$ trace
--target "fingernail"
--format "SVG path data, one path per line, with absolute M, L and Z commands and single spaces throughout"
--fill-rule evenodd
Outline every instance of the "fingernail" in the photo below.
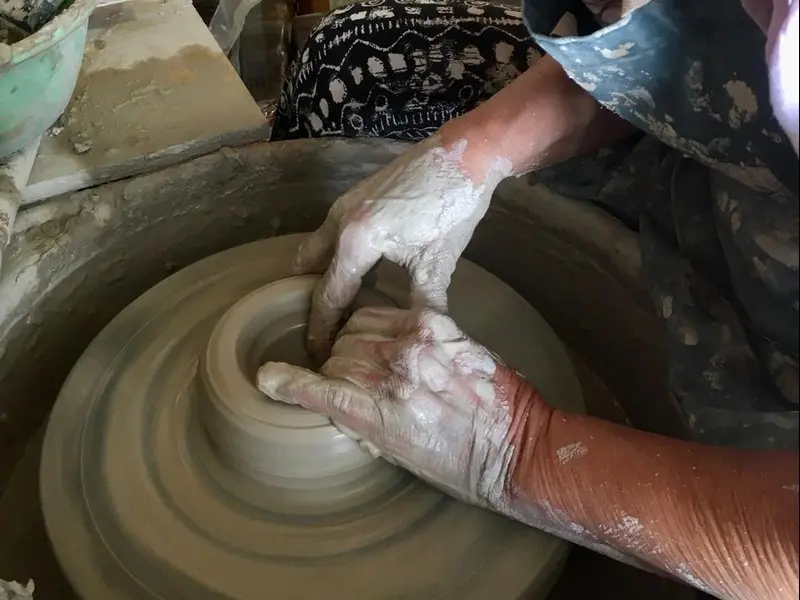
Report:
M 359 446 L 363 449 L 367 451 L 372 457 L 376 459 L 382 457 L 382 453 L 380 449 L 376 445 L 371 442 L 367 440 L 359 440 Z
M 265 363 L 259 370 L 257 374 L 257 385 L 258 389 L 275 400 L 286 401 L 287 393 L 287 386 L 290 380 L 289 374 L 284 371 L 279 363 Z
M 335 421 L 332 422 L 338 430 L 346 436 L 351 439 L 357 442 L 361 441 L 362 437 L 350 428 L 346 427 Z

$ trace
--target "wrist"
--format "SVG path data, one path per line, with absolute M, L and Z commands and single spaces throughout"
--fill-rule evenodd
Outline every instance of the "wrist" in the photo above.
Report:
M 612 143 L 632 133 L 635 129 L 623 120 L 600 106 L 595 99 L 568 77 L 557 61 L 547 56 L 542 58 L 527 71 L 493 97 L 470 112 L 447 123 L 440 130 L 441 139 L 447 144 L 466 141 L 465 164 L 472 177 L 481 177 L 498 161 L 503 161 L 508 167 L 508 175 L 520 175 L 540 169 Z
M 498 363 L 495 379 L 496 394 L 502 399 L 503 409 L 508 411 L 508 424 L 504 447 L 506 450 L 501 455 L 505 461 L 502 479 L 495 485 L 495 497 L 490 499 L 489 505 L 496 511 L 515 519 L 525 521 L 524 515 L 529 511 L 530 500 L 518 485 L 519 481 L 527 481 L 527 474 L 535 466 L 536 449 L 546 436 L 555 411 L 541 396 L 537 389 L 514 370 Z
M 488 186 L 493 190 L 503 179 L 514 174 L 513 164 L 510 159 L 498 151 L 498 146 L 490 131 L 475 117 L 474 111 L 445 123 L 436 134 L 441 148 L 459 154 L 459 168 L 476 186 Z

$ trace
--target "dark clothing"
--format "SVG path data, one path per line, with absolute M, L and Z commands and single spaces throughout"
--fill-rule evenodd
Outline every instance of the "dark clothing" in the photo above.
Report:
M 512 81 L 540 55 L 523 22 L 521 10 L 478 2 L 440 3 L 408 2 L 393 0 L 369 0 L 336 9 L 320 23 L 292 64 L 279 102 L 272 138 L 278 140 L 325 136 L 376 137 L 416 141 L 429 137 L 446 121 L 470 110 Z
M 798 447 L 798 158 L 771 113 L 763 50 L 765 37 L 736 1 L 653 0 L 610 26 L 599 29 L 580 2 L 572 8 L 583 36 L 560 38 L 547 36 L 564 13 L 564 0 L 528 0 L 523 12 L 534 39 L 526 37 L 518 9 L 477 2 L 371 0 L 332 12 L 316 30 L 295 63 L 281 99 L 273 139 L 331 135 L 388 137 L 415 141 L 431 134 L 444 122 L 475 107 L 526 68 L 543 51 L 551 55 L 579 85 L 608 108 L 644 132 L 602 152 L 580 157 L 539 173 L 540 180 L 564 195 L 598 203 L 637 231 L 643 259 L 642 273 L 668 334 L 671 388 L 695 439 L 709 443 L 755 447 Z

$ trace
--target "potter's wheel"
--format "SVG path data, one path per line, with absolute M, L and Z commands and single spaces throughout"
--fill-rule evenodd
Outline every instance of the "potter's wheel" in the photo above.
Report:
M 86 600 L 204 599 L 263 600 L 370 600 L 409 599 L 510 600 L 545 597 L 567 553 L 567 544 L 495 515 L 452 500 L 369 454 L 318 415 L 267 400 L 253 385 L 256 369 L 267 359 L 304 363 L 303 326 L 315 277 L 292 277 L 290 263 L 303 236 L 285 236 L 238 247 L 194 264 L 148 291 L 115 318 L 88 348 L 71 373 L 55 405 L 47 431 L 41 469 L 41 494 L 47 528 L 57 555 L 75 590 Z M 461 260 L 450 289 L 451 313 L 458 325 L 532 380 L 547 398 L 565 409 L 582 410 L 581 391 L 563 347 L 540 316 L 506 285 L 473 264 Z M 406 293 L 405 273 L 392 265 L 382 265 L 373 289 L 362 294 L 360 304 L 403 304 Z

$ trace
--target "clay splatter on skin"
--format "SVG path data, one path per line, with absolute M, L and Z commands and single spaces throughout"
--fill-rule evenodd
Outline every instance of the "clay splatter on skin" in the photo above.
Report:
M 572 520 L 562 511 L 554 508 L 550 504 L 545 502 L 541 507 L 541 512 L 529 510 L 519 515 L 523 521 L 542 531 L 579 545 L 617 561 L 640 568 L 647 568 L 639 559 L 605 543 L 585 528 Z
M 638 518 L 624 513 L 618 513 L 616 521 L 613 525 L 599 527 L 601 532 L 610 539 L 622 543 L 627 547 L 636 551 L 640 550 L 646 543 L 647 532 Z
M 559 464 L 563 465 L 573 460 L 578 459 L 584 456 L 588 453 L 588 450 L 582 442 L 577 442 L 560 447 L 556 452 Z
M 643 527 L 640 522 L 639 519 L 628 515 L 626 515 L 621 518 L 622 527 L 626 532 L 630 534 L 634 534 L 639 532 L 643 530 Z
M 681 579 L 685 581 L 697 589 L 708 594 L 713 594 L 712 590 L 691 571 L 686 564 L 680 564 L 674 569 L 674 573 Z

